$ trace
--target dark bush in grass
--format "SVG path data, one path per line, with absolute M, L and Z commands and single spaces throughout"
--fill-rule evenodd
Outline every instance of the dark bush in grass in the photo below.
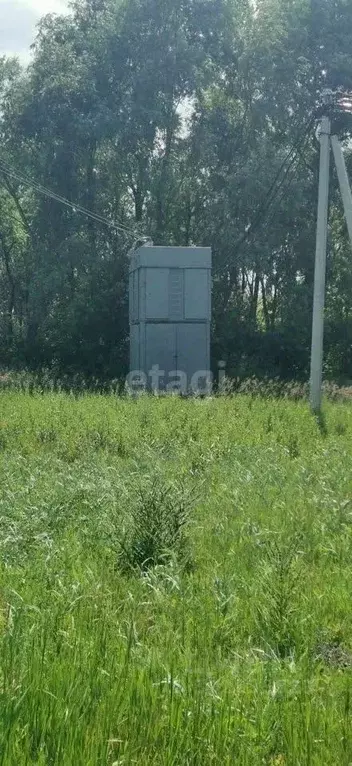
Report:
M 120 542 L 119 564 L 123 569 L 144 570 L 163 563 L 176 554 L 180 561 L 186 565 L 190 566 L 190 554 L 186 532 L 193 501 L 192 493 L 187 492 L 182 484 L 167 484 L 158 479 L 150 479 L 135 493 L 130 510 L 130 527 L 124 540 Z

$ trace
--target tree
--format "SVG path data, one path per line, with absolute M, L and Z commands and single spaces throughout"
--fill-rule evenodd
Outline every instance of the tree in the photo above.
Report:
M 214 356 L 226 357 L 235 374 L 306 375 L 309 354 L 319 147 L 313 132 L 323 87 L 352 87 L 352 11 L 348 0 L 258 0 L 254 8 L 250 0 L 75 0 L 70 17 L 47 15 L 40 23 L 31 64 L 24 70 L 13 60 L 0 60 L 1 136 L 0 165 L 0 310 L 2 359 L 10 364 L 55 365 L 60 369 L 110 377 L 122 374 L 127 365 L 128 316 L 127 307 L 128 251 L 137 237 L 147 234 L 158 244 L 204 244 L 212 246 L 214 265 Z M 335 242 L 328 277 L 328 310 L 331 344 L 337 348 L 336 337 L 349 322 L 350 286 L 346 276 L 349 248 L 338 205 L 334 200 L 331 230 Z M 340 372 L 343 352 L 329 353 L 329 373 Z M 348 135 L 351 126 L 340 120 L 336 126 L 341 135 Z M 92 217 L 80 214 L 77 205 L 91 210 Z M 74 207 L 61 204 L 54 195 L 70 200 Z M 49 195 L 38 189 L 38 183 L 51 191 Z

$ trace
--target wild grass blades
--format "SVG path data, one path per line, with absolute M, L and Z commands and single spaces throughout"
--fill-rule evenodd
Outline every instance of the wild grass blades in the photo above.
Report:
M 272 534 L 265 543 L 265 554 L 256 573 L 257 581 L 257 593 L 254 605 L 258 635 L 258 639 L 263 648 L 279 658 L 294 657 L 297 651 L 296 640 L 295 620 L 297 615 L 299 597 L 302 590 L 302 573 L 299 566 L 299 553 L 293 541 L 277 541 Z
M 130 499 L 131 503 L 129 509 L 130 525 L 122 542 L 117 531 L 116 539 L 121 549 L 119 559 L 122 568 L 140 569 L 144 570 L 165 563 L 174 553 L 189 566 L 191 562 L 187 550 L 187 540 L 185 534 L 185 529 L 189 521 L 190 513 L 194 499 L 190 490 L 187 491 L 184 485 L 177 482 L 166 484 L 158 477 L 152 477 L 148 476 L 135 492 L 131 492 Z
M 352 460 L 352 411 L 348 402 L 326 402 L 324 432 L 310 415 L 306 402 L 248 394 L 206 399 L 119 398 L 111 394 L 73 396 L 65 393 L 5 390 L 0 395 L 0 764 L 7 766 L 83 766 L 137 764 L 160 766 L 205 766 L 216 764 L 247 766 L 334 766 L 352 763 L 351 696 L 352 617 L 350 607 Z

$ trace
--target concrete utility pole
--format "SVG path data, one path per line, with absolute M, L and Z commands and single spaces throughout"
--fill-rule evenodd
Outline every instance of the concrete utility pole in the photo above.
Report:
M 319 187 L 315 267 L 312 336 L 311 359 L 310 394 L 311 408 L 316 414 L 321 410 L 322 390 L 323 338 L 324 332 L 324 314 L 325 292 L 327 237 L 328 225 L 329 181 L 330 159 L 330 145 L 331 123 L 329 118 L 325 116 L 321 120 L 320 141 L 320 164 Z

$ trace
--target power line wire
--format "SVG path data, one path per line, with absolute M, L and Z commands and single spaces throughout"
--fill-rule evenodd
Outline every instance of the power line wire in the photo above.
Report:
M 0 168 L 3 173 L 32 188 L 38 192 L 73 209 L 75 212 L 79 212 L 88 216 L 97 221 L 124 231 L 132 232 L 133 230 L 123 225 L 119 225 L 102 216 L 87 209 L 77 203 L 74 203 L 49 189 L 39 184 L 33 180 L 16 171 L 7 163 L 0 159 Z
M 74 203 L 68 199 L 39 184 L 33 179 L 26 176 L 18 172 L 8 163 L 0 158 L 0 171 L 7 176 L 16 180 L 20 183 L 25 185 L 33 189 L 38 193 L 62 204 L 76 212 L 86 216 L 97 222 L 102 223 L 116 230 L 126 234 L 130 234 L 134 236 L 141 235 L 141 231 L 137 227 L 133 228 L 117 223 L 88 209 L 77 203 Z
M 266 224 L 267 223 L 271 222 L 277 210 L 280 206 L 285 196 L 287 189 L 290 188 L 295 177 L 296 168 L 292 173 L 290 177 L 290 171 L 294 164 L 293 162 L 288 169 L 285 178 L 280 186 L 282 192 L 279 197 L 277 205 L 274 210 L 272 210 L 269 216 L 266 220 Z M 303 159 L 299 151 L 297 151 L 296 156 L 294 162 L 297 162 L 297 167 L 301 164 L 303 164 Z M 307 141 L 307 135 L 306 140 L 300 148 L 304 148 Z M 287 181 L 286 189 L 283 188 L 286 182 Z
M 288 153 L 281 164 L 270 186 L 266 196 L 266 201 L 268 201 L 275 192 L 275 188 L 280 176 L 285 168 L 285 166 L 290 160 L 293 153 L 298 151 L 298 150 L 308 134 L 311 128 L 314 121 L 312 116 L 307 122 L 304 128 L 303 132 L 300 132 L 296 140 Z
M 118 224 L 83 207 L 77 203 L 72 203 L 71 201 L 61 197 L 53 192 L 39 186 L 32 181 L 28 181 L 18 174 L 3 167 L 0 163 L 0 170 L 6 175 L 31 188 L 38 193 L 63 205 L 73 210 L 73 211 L 86 216 L 97 222 L 102 223 L 121 232 L 135 234 L 135 230 L 129 228 Z
M 291 168 L 299 155 L 299 150 L 305 141 L 314 122 L 314 115 L 307 122 L 302 132 L 301 132 L 280 166 L 262 204 L 259 208 L 255 217 L 246 228 L 243 234 L 240 236 L 235 245 L 235 251 L 238 252 L 241 247 L 260 226 L 264 223 L 266 216 L 284 183 Z M 287 162 L 289 162 L 284 175 L 280 183 L 278 183 L 280 176 L 285 168 Z M 293 153 L 294 157 L 291 159 Z
M 289 171 L 297 158 L 299 148 L 305 140 L 314 120 L 312 116 L 307 122 L 303 132 L 301 132 L 283 161 L 280 166 L 269 188 L 263 203 L 259 208 L 253 221 L 247 226 L 245 231 L 238 240 L 235 247 L 237 251 L 241 246 L 264 221 L 267 213 L 277 196 L 282 186 Z M 137 226 L 133 229 L 122 224 L 118 224 L 60 195 L 48 188 L 38 183 L 33 179 L 17 171 L 7 162 L 0 158 L 0 171 L 9 177 L 14 179 L 41 194 L 97 222 L 101 223 L 125 234 L 137 235 L 140 237 L 142 233 Z M 278 183 L 281 175 L 287 164 L 286 172 L 280 183 Z M 290 158 L 294 155 L 293 159 Z

